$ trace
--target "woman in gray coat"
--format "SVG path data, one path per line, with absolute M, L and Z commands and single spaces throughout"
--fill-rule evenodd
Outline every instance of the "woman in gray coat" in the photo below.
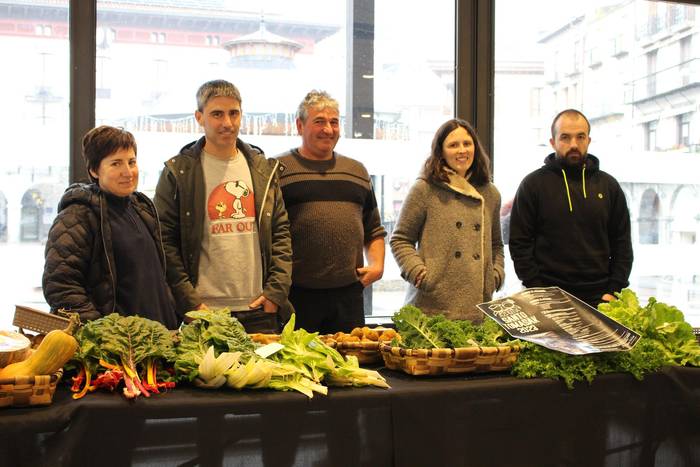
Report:
M 466 319 L 476 322 L 483 321 L 483 315 L 475 305 L 491 299 L 493 294 L 504 282 L 504 259 L 499 217 L 501 200 L 499 192 L 490 180 L 489 159 L 472 126 L 464 120 L 453 119 L 444 123 L 437 131 L 433 139 L 431 153 L 426 161 L 421 175 L 411 188 L 403 204 L 399 218 L 390 242 L 392 252 L 400 268 L 402 277 L 409 282 L 406 301 L 420 308 L 428 315 L 443 313 L 450 319 Z

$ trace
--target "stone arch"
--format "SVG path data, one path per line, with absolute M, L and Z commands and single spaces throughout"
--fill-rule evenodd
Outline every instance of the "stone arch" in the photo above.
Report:
M 659 197 L 655 190 L 648 188 L 642 195 L 639 207 L 638 227 L 639 241 L 640 244 L 659 244 L 659 221 L 661 208 Z
M 25 242 L 42 242 L 46 240 L 51 225 L 55 216 L 58 200 L 62 191 L 58 186 L 49 184 L 38 184 L 28 189 L 22 197 L 21 203 L 20 226 L 20 241 Z
M 671 219 L 670 226 L 671 242 L 677 244 L 696 244 L 700 220 L 700 209 L 698 206 L 697 200 L 699 193 L 695 186 L 687 185 L 682 185 L 674 192 L 670 209 Z

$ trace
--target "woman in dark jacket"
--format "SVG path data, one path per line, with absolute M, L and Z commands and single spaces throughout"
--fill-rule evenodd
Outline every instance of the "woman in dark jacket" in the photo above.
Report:
M 176 329 L 181 321 L 175 312 L 174 302 L 165 277 L 165 258 L 162 246 L 159 221 L 154 204 L 142 193 L 135 191 L 138 183 L 138 168 L 136 160 L 136 143 L 132 134 L 120 128 L 101 126 L 88 132 L 83 139 L 83 152 L 91 184 L 76 183 L 68 187 L 59 203 L 57 216 L 50 230 L 45 251 L 45 265 L 42 283 L 44 295 L 52 311 L 63 310 L 79 313 L 82 320 L 96 319 L 114 312 L 124 315 L 137 315 L 161 322 L 170 329 Z

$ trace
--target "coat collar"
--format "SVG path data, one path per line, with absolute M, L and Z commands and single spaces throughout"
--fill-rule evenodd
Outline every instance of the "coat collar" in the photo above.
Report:
M 443 182 L 443 185 L 451 190 L 464 195 L 470 197 L 483 201 L 483 197 L 477 190 L 468 180 L 469 174 L 467 174 L 467 178 L 462 177 L 449 168 L 445 168 L 448 178 L 448 182 Z

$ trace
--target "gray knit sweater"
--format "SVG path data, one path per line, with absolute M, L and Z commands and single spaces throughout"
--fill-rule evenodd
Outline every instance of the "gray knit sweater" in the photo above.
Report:
M 466 319 L 478 322 L 483 321 L 483 315 L 474 305 L 491 299 L 493 292 L 502 286 L 504 278 L 504 258 L 500 224 L 500 194 L 493 184 L 475 187 L 462 177 L 450 175 L 450 183 L 433 184 L 422 177 L 413 185 L 404 201 L 398 221 L 390 242 L 392 252 L 400 268 L 402 277 L 410 283 L 405 301 L 420 308 L 428 315 L 443 313 L 450 319 Z M 414 287 L 416 277 L 425 270 L 426 274 L 419 288 Z

